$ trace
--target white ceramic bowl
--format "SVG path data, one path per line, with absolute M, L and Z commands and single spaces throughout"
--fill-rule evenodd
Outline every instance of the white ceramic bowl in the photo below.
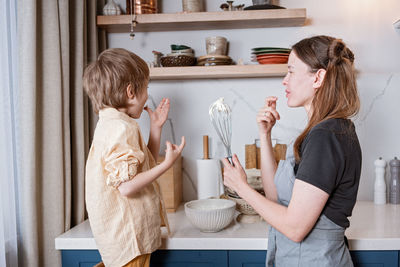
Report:
M 195 200 L 185 203 L 185 212 L 187 217 L 192 224 L 203 232 L 217 232 L 223 229 L 230 224 L 234 217 L 236 204 L 235 202 L 230 200 L 224 199 L 201 199 L 199 200 Z

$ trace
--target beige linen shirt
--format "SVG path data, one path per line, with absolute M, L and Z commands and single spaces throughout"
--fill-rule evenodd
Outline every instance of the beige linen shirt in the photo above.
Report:
M 153 157 L 142 137 L 138 123 L 126 114 L 113 108 L 107 108 L 101 110 L 86 164 L 86 185 L 85 192 L 87 209 L 92 232 L 103 261 L 106 266 L 117 267 L 124 265 L 139 255 L 151 253 L 161 245 L 161 231 L 160 226 L 164 222 L 168 225 L 167 219 L 159 185 L 156 181 L 148 185 L 133 196 L 129 197 L 122 196 L 117 188 L 121 183 L 134 178 L 136 174 L 148 170 L 156 165 Z

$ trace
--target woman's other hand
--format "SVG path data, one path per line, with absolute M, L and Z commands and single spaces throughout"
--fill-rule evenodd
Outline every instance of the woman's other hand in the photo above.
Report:
M 276 110 L 276 105 L 277 97 L 273 96 L 270 96 L 265 99 L 265 104 L 259 111 L 256 118 L 260 133 L 265 134 L 269 134 L 271 131 L 273 126 L 275 125 L 276 121 L 280 119 L 280 115 L 279 114 Z
M 233 165 L 229 162 L 227 158 L 225 158 L 222 160 L 224 167 L 224 185 L 228 187 L 236 192 L 240 195 L 240 189 L 243 189 L 244 186 L 248 186 L 247 180 L 247 176 L 241 164 L 240 163 L 236 154 L 235 153 L 232 157 Z
M 150 118 L 151 126 L 152 127 L 161 128 L 167 120 L 170 107 L 170 102 L 168 98 L 163 98 L 157 107 L 154 111 L 147 106 L 143 108 L 148 112 Z

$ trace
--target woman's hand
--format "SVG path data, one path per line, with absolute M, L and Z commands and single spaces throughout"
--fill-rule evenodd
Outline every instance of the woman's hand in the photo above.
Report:
M 242 189 L 246 186 L 249 186 L 247 182 L 247 176 L 241 164 L 240 163 L 236 154 L 232 155 L 233 166 L 225 157 L 222 161 L 224 166 L 224 185 L 228 186 L 229 188 L 233 190 L 240 195 L 240 189 Z
M 185 138 L 183 135 L 181 139 L 181 143 L 179 146 L 175 144 L 173 144 L 168 141 L 166 143 L 166 149 L 165 151 L 166 153 L 164 162 L 170 166 L 171 166 L 179 156 L 181 153 L 185 145 Z
M 270 96 L 265 99 L 265 104 L 259 111 L 256 118 L 260 133 L 267 134 L 271 132 L 273 126 L 275 125 L 276 121 L 280 119 L 280 115 L 279 114 L 276 110 L 276 105 L 277 97 L 274 96 Z
M 143 108 L 148 112 L 150 118 L 151 128 L 155 127 L 158 128 L 162 128 L 168 117 L 168 113 L 170 108 L 170 102 L 168 98 L 163 98 L 156 109 L 153 111 L 147 106 Z

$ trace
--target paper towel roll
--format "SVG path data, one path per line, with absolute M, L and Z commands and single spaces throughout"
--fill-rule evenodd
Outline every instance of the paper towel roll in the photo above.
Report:
M 203 199 L 211 197 L 215 197 L 218 198 L 223 192 L 223 186 L 220 161 L 216 159 L 198 159 L 197 162 L 197 195 L 198 199 Z

